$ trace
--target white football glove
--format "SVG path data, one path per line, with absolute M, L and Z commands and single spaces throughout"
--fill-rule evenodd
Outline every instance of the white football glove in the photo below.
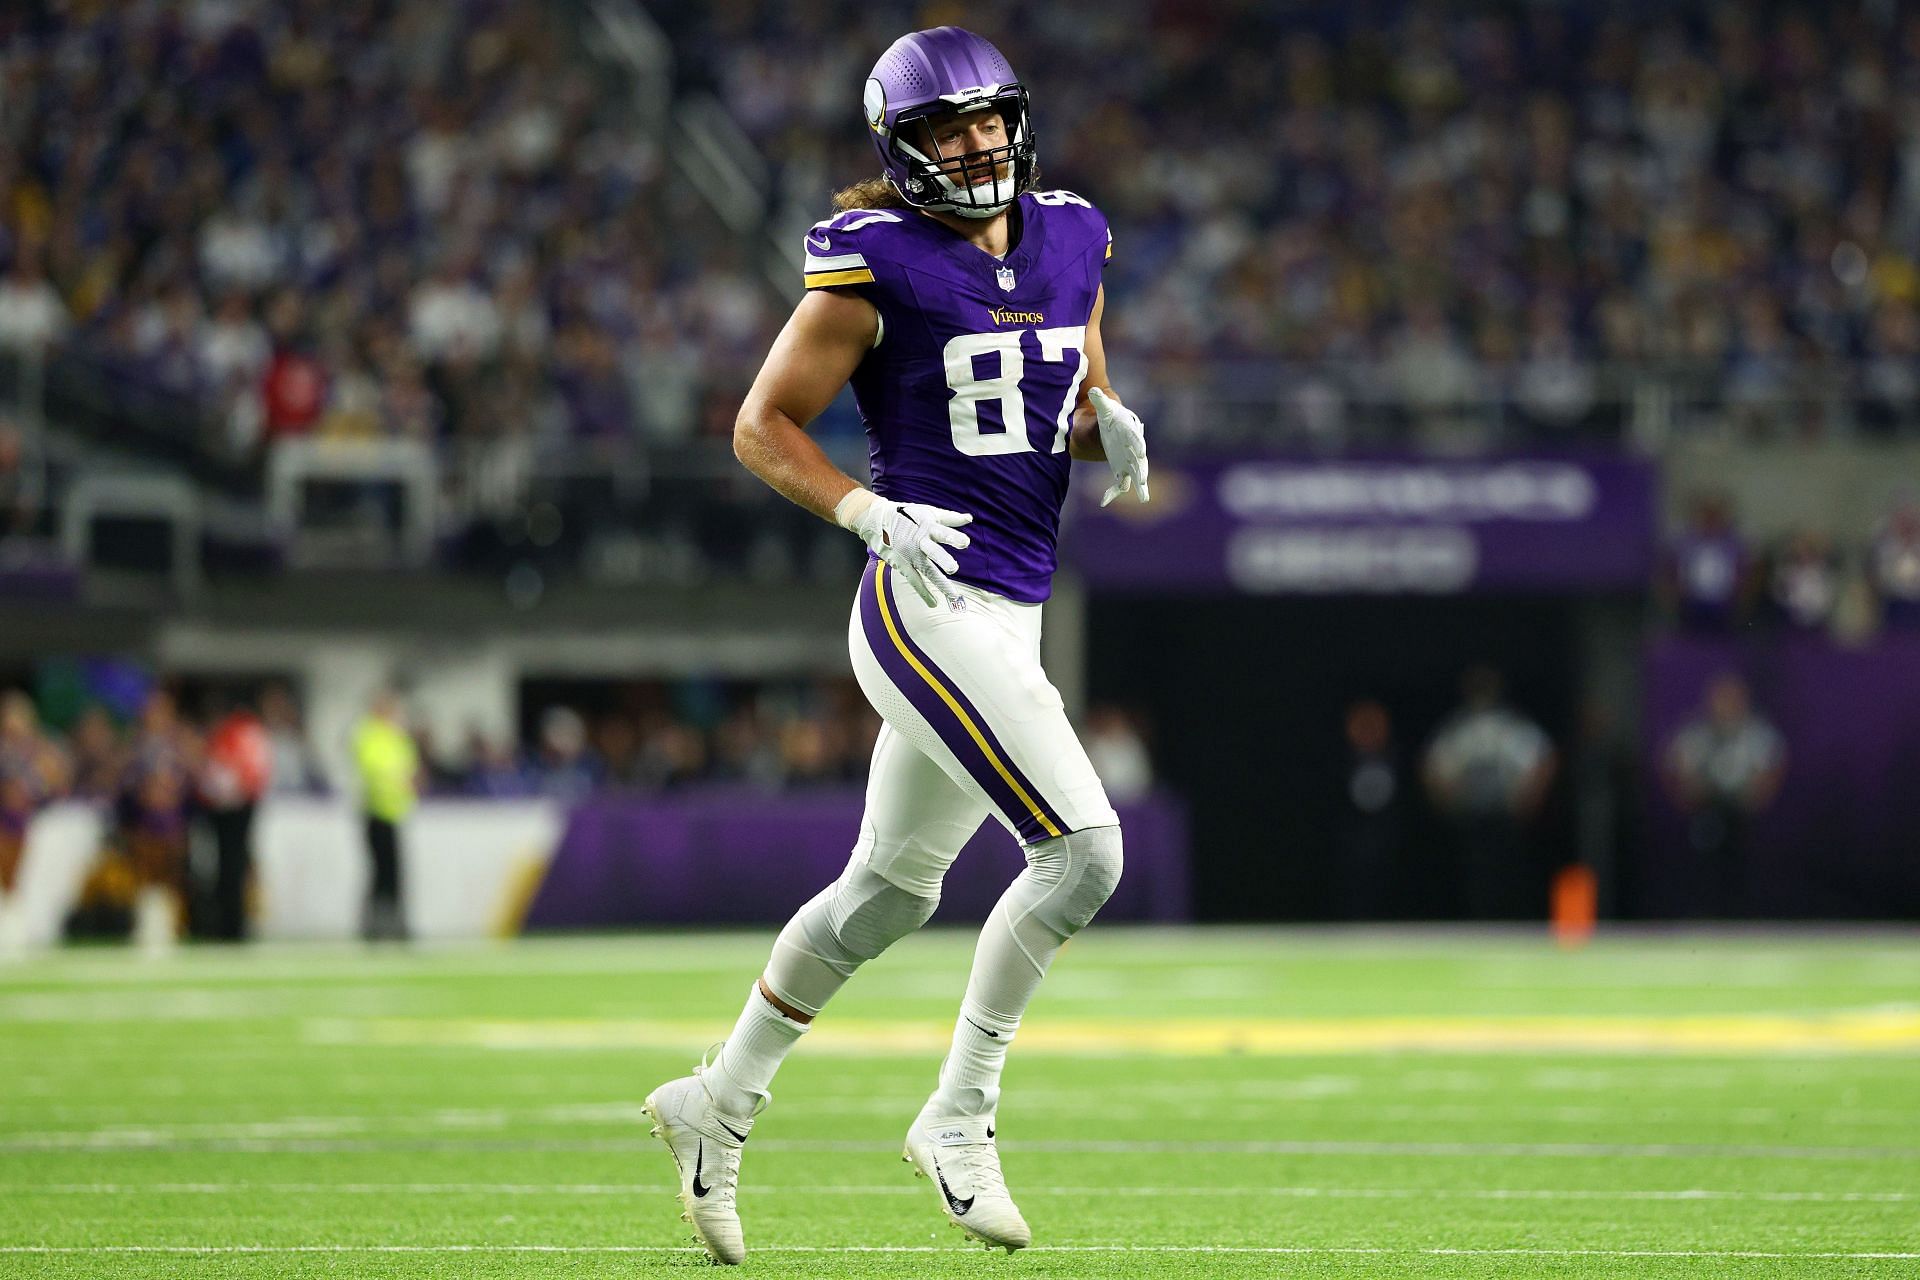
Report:
M 848 493 L 835 508 L 836 522 L 862 538 L 871 550 L 900 574 L 929 606 L 937 606 L 957 593 L 947 575 L 957 572 L 958 564 L 946 548 L 964 549 L 970 545 L 970 537 L 958 529 L 974 520 L 972 515 L 923 504 L 899 504 L 859 487 Z
M 1102 508 L 1130 490 L 1137 493 L 1139 502 L 1149 501 L 1148 482 L 1149 470 L 1143 424 L 1138 416 L 1100 387 L 1089 388 L 1089 397 L 1095 411 L 1101 444 L 1115 478 L 1101 500 Z

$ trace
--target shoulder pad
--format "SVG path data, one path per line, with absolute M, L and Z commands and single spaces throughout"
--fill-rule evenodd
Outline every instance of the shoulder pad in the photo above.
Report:
M 1076 193 L 1062 189 L 1029 192 L 1036 205 L 1063 211 L 1074 216 L 1074 220 L 1084 223 L 1099 243 L 1102 262 L 1112 257 L 1112 234 L 1104 215 L 1089 201 Z
M 903 214 L 894 211 L 854 209 L 845 211 L 813 225 L 805 237 L 804 283 L 806 288 L 825 288 L 871 283 L 875 278 L 868 257 L 881 247 L 874 242 L 884 236 L 873 229 L 903 222 Z

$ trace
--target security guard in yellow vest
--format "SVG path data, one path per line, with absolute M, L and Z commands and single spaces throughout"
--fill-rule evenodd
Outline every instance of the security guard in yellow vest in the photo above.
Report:
M 367 844 L 373 866 L 371 889 L 363 919 L 363 935 L 369 939 L 404 939 L 407 932 L 400 888 L 400 827 L 417 802 L 420 761 L 415 745 L 403 722 L 399 699 L 392 691 L 382 691 L 375 699 L 368 715 L 356 727 L 353 738 L 353 753 L 361 785 Z

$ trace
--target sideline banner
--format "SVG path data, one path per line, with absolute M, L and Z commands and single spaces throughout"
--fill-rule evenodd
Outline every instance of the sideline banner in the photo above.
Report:
M 778 923 L 841 873 L 858 832 L 865 792 L 856 786 L 776 794 L 720 785 L 660 795 L 603 794 L 571 808 L 539 800 L 431 800 L 422 802 L 402 827 L 402 893 L 409 934 L 421 940 L 509 936 L 527 928 Z M 276 797 L 260 805 L 254 824 L 253 935 L 264 940 L 346 939 L 358 937 L 370 871 L 361 816 L 352 801 L 328 797 Z M 1126 830 L 1126 870 L 1101 919 L 1178 921 L 1190 918 L 1188 841 L 1185 810 L 1171 797 L 1156 796 L 1117 806 Z M 54 943 L 109 832 L 99 809 L 65 803 L 40 814 L 31 828 L 21 887 L 34 944 Z M 981 920 L 1025 862 L 1013 838 L 990 819 L 967 847 L 946 883 L 938 921 Z
M 1149 505 L 1126 498 L 1100 509 L 1100 485 L 1074 486 L 1073 529 L 1063 546 L 1091 588 L 1193 594 L 1442 594 L 1499 591 L 1645 590 L 1657 555 L 1658 486 L 1655 467 L 1640 458 L 1450 458 L 1240 459 L 1155 462 Z
M 778 924 L 842 873 L 857 834 L 865 795 L 853 788 L 769 796 L 735 788 L 712 788 L 641 800 L 609 796 L 582 805 L 571 814 L 567 832 L 526 917 L 528 929 L 708 923 Z M 1115 806 L 1125 833 L 1125 869 L 1114 895 L 1101 910 L 1099 920 L 1172 921 L 1190 920 L 1190 860 L 1185 808 L 1170 796 L 1156 795 Z M 980 921 L 1025 863 L 1013 836 L 990 817 L 960 854 L 944 883 L 936 923 Z

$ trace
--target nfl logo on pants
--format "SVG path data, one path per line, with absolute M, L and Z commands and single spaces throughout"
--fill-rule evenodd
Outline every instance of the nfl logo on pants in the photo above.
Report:
M 1015 287 L 1015 276 L 1012 268 L 1003 266 L 996 270 L 996 275 L 999 286 L 1003 291 L 1012 291 Z

